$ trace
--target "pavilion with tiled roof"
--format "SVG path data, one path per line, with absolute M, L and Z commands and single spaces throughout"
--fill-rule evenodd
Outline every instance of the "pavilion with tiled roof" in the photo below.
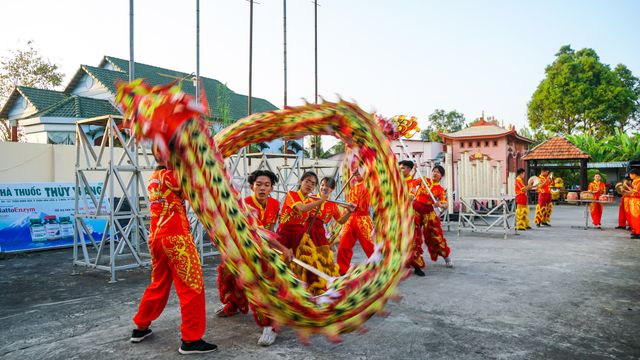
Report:
M 590 157 L 589 155 L 585 153 L 565 138 L 561 136 L 556 136 L 540 144 L 529 151 L 523 158 L 527 163 L 528 175 L 537 175 L 542 167 L 547 167 L 551 170 L 556 169 L 580 169 L 580 188 L 585 190 L 588 182 L 587 175 L 587 163 Z

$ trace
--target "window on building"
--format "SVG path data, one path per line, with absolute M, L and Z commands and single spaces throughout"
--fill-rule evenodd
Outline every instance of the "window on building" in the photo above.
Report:
M 480 147 L 481 145 L 480 141 L 477 141 L 476 144 L 477 147 Z
M 498 144 L 497 140 L 494 140 L 493 142 L 493 146 L 497 146 Z
M 465 143 L 463 142 L 461 142 L 460 147 L 463 148 L 465 147 Z
M 485 141 L 485 147 L 489 147 L 489 141 Z
M 469 148 L 473 147 L 473 142 L 468 142 L 468 146 Z

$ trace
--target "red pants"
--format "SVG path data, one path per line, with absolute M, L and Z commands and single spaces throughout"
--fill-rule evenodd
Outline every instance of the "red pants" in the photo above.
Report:
M 358 240 L 367 257 L 371 256 L 374 250 L 374 244 L 371 238 L 372 222 L 370 215 L 352 215 L 343 227 L 341 232 L 337 255 L 337 259 L 339 267 L 339 271 L 341 275 L 345 274 L 349 268 L 353 254 L 353 247 Z
M 438 256 L 445 258 L 449 257 L 450 253 L 450 249 L 443 234 L 440 219 L 436 214 L 432 206 L 414 202 L 414 210 L 416 210 L 415 223 L 415 231 L 417 239 L 414 251 L 414 264 L 419 265 L 421 260 L 424 264 L 422 257 L 422 240 L 425 243 L 432 261 L 437 261 Z M 418 255 L 420 260 L 415 260 Z
M 622 196 L 620 200 L 619 214 L 618 221 L 618 226 L 621 227 L 626 227 L 627 225 L 627 219 L 625 206 L 625 202 L 626 202 L 628 198 L 626 196 Z
M 631 234 L 640 234 L 640 198 L 631 197 L 627 199 L 626 207 L 628 207 L 627 217 L 629 224 L 631 228 Z
M 536 207 L 536 211 L 534 221 L 537 224 L 547 223 L 550 221 L 550 217 L 552 212 L 553 206 L 551 199 L 551 193 L 539 193 L 538 198 L 538 203 Z
M 202 271 L 198 254 L 192 236 L 188 234 L 162 237 L 148 240 L 152 259 L 152 281 L 145 291 L 141 300 L 138 311 L 133 320 L 138 327 L 144 328 L 149 327 L 152 322 L 159 317 L 166 306 L 171 289 L 171 283 L 175 286 L 180 304 L 182 320 L 181 327 L 182 339 L 186 341 L 194 341 L 202 338 L 206 325 L 205 302 L 204 286 L 202 276 Z
M 600 203 L 591 203 L 590 206 L 590 210 L 592 221 L 594 226 L 600 226 L 601 224 L 601 220 L 603 208 L 603 205 Z
M 270 319 L 262 312 L 256 309 L 249 302 L 244 291 L 237 283 L 234 276 L 224 263 L 220 263 L 218 267 L 218 285 L 220 300 L 224 306 L 223 310 L 228 316 L 236 312 L 247 313 L 250 306 L 255 320 L 260 327 L 270 326 Z

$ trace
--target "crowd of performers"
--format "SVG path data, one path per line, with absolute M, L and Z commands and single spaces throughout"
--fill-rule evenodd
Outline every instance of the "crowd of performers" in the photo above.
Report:
M 359 243 L 368 258 L 374 252 L 373 225 L 369 210 L 371 196 L 366 186 L 364 170 L 354 169 L 347 183 L 346 202 L 330 200 L 337 184 L 331 176 L 321 179 L 311 170 L 301 176 L 297 190 L 287 192 L 282 205 L 271 194 L 278 179 L 272 171 L 256 170 L 247 179 L 253 194 L 241 200 L 245 208 L 253 212 L 259 227 L 276 232 L 277 236 L 264 238 L 272 248 L 280 252 L 287 263 L 312 294 L 317 295 L 326 290 L 326 280 L 291 261 L 296 258 L 333 277 L 345 274 L 350 269 L 355 243 Z M 151 218 L 149 244 L 152 260 L 152 281 L 145 291 L 133 320 L 136 326 L 130 340 L 136 344 L 151 335 L 150 324 L 160 316 L 167 303 L 172 283 L 176 289 L 180 305 L 182 321 L 181 326 L 182 343 L 178 351 L 182 354 L 202 353 L 216 350 L 217 346 L 202 339 L 206 326 L 204 283 L 199 257 L 190 230 L 181 189 L 173 171 L 160 162 L 150 178 L 148 187 Z M 433 262 L 442 256 L 447 267 L 453 266 L 448 245 L 443 233 L 439 214 L 448 207 L 446 191 L 439 182 L 445 174 L 443 166 L 435 165 L 430 177 L 415 177 L 415 164 L 407 159 L 399 163 L 400 171 L 405 180 L 407 199 L 411 204 L 414 233 L 412 255 L 406 266 L 413 269 L 415 275 L 424 276 L 425 263 L 421 246 L 425 245 Z M 263 330 L 258 343 L 266 347 L 274 343 L 276 335 L 268 315 L 253 307 L 230 270 L 221 262 L 218 268 L 218 286 L 221 305 L 215 312 L 219 317 L 228 317 L 251 310 L 256 322 Z M 552 179 L 547 168 L 542 168 L 537 185 L 526 181 L 524 169 L 518 169 L 515 186 L 516 200 L 516 226 L 518 230 L 531 230 L 526 192 L 535 187 L 538 193 L 534 223 L 538 226 L 549 226 L 553 207 L 549 189 Z M 632 238 L 640 238 L 640 169 L 630 170 L 631 186 L 625 186 L 619 212 L 619 228 L 629 226 Z M 327 236 L 327 226 L 333 220 L 342 225 L 335 258 Z M 597 173 L 588 188 L 596 200 L 607 191 Z M 594 227 L 601 228 L 602 204 L 595 202 L 590 205 Z M 265 277 L 273 276 L 265 265 Z
M 529 207 L 527 199 L 527 192 L 534 187 L 537 191 L 538 196 L 534 221 L 537 227 L 544 226 L 551 226 L 550 221 L 553 208 L 550 189 L 553 180 L 548 168 L 542 168 L 538 177 L 539 183 L 535 184 L 525 182 L 525 169 L 518 169 L 515 185 L 516 217 L 516 228 L 521 231 L 531 229 L 529 215 Z M 632 239 L 640 238 L 640 169 L 634 168 L 628 174 L 631 184 L 623 187 L 618 216 L 618 224 L 616 228 L 630 230 Z M 600 173 L 595 173 L 593 181 L 589 183 L 587 191 L 593 194 L 593 201 L 589 206 L 592 223 L 596 229 L 602 229 L 601 222 L 603 211 L 603 204 L 599 201 L 601 196 L 607 194 L 607 189 Z
M 371 197 L 365 183 L 364 169 L 353 169 L 346 185 L 346 202 L 331 200 L 337 182 L 329 176 L 321 179 L 311 170 L 301 176 L 297 190 L 287 192 L 282 205 L 271 194 L 278 179 L 272 171 L 258 169 L 249 175 L 248 180 L 252 194 L 241 200 L 245 208 L 253 212 L 259 227 L 276 232 L 275 240 L 265 237 L 271 247 L 279 252 L 299 279 L 305 282 L 310 293 L 317 295 L 326 290 L 326 280 L 296 264 L 292 259 L 301 260 L 330 276 L 335 277 L 345 274 L 351 266 L 354 245 L 358 242 L 368 258 L 374 253 L 373 223 L 370 213 Z M 178 351 L 182 354 L 202 353 L 216 350 L 217 346 L 202 339 L 206 326 L 204 287 L 199 257 L 190 230 L 181 189 L 173 171 L 161 163 L 150 177 L 148 188 L 150 203 L 151 222 L 149 244 L 152 260 L 152 281 L 145 291 L 134 319 L 135 327 L 130 342 L 139 343 L 152 334 L 150 324 L 160 316 L 167 303 L 172 282 L 176 288 L 181 310 L 182 322 L 181 327 L 182 343 Z M 422 244 L 426 244 L 431 260 L 436 261 L 439 256 L 444 259 L 447 267 L 451 267 L 450 250 L 444 237 L 438 211 L 447 207 L 446 191 L 439 183 L 445 172 L 443 167 L 435 166 L 431 178 L 413 178 L 414 163 L 410 161 L 402 161 L 399 165 L 407 184 L 408 201 L 412 202 L 412 217 L 415 234 L 413 241 L 413 255 L 406 268 L 413 268 L 416 275 L 425 276 Z M 257 343 L 266 347 L 273 344 L 277 336 L 268 315 L 253 307 L 248 300 L 244 290 L 223 261 L 218 268 L 218 286 L 221 305 L 215 312 L 221 318 L 251 311 L 257 324 L 264 330 Z M 332 220 L 342 225 L 338 238 L 337 254 L 335 258 L 327 234 L 327 226 Z M 264 266 L 264 277 L 272 276 Z

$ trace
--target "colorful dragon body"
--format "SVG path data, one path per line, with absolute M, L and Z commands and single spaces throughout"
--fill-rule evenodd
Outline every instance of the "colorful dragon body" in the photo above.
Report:
M 134 134 L 139 140 L 151 140 L 158 151 L 176 171 L 186 197 L 222 255 L 222 259 L 245 289 L 250 302 L 268 314 L 275 326 L 292 326 L 304 342 L 313 333 L 323 334 L 333 341 L 340 341 L 339 334 L 359 329 L 368 318 L 375 314 L 384 314 L 385 303 L 395 296 L 398 283 L 408 275 L 405 265 L 409 257 L 413 230 L 408 203 L 402 201 L 405 189 L 398 171 L 395 157 L 391 151 L 387 134 L 383 130 L 379 121 L 353 104 L 346 102 L 311 104 L 251 115 L 222 130 L 213 138 L 210 134 L 209 125 L 203 116 L 204 109 L 173 85 L 150 87 L 140 80 L 119 84 L 116 100 L 124 111 Z M 332 135 L 344 141 L 350 149 L 357 152 L 368 171 L 367 180 L 376 216 L 375 229 L 376 252 L 367 262 L 351 269 L 347 275 L 335 279 L 322 295 L 312 296 L 276 252 L 267 245 L 265 238 L 276 236 L 271 232 L 259 228 L 251 213 L 238 202 L 239 194 L 232 186 L 224 165 L 224 158 L 255 142 L 266 142 L 278 138 L 294 139 L 310 135 Z M 264 276 L 265 270 L 275 275 L 267 280 Z M 266 259 L 267 270 L 260 259 Z

